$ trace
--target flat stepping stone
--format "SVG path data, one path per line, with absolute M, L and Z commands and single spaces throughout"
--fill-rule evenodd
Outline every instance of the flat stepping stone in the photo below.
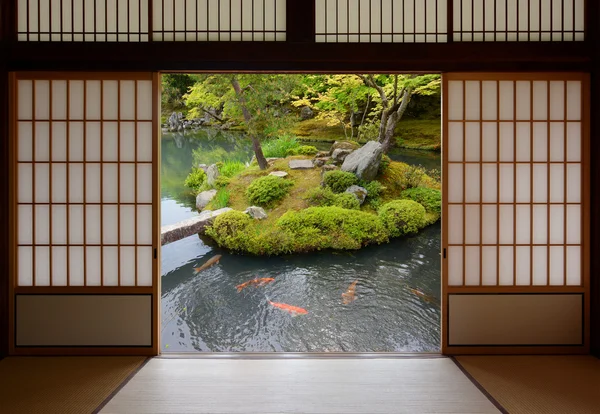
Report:
M 270 175 L 275 176 L 283 178 L 287 176 L 288 174 L 287 172 L 283 171 L 274 171 L 269 174 Z
M 314 166 L 312 160 L 290 160 L 289 163 L 289 168 L 292 169 L 310 169 L 314 168 Z
M 207 210 L 199 215 L 172 225 L 162 226 L 161 229 L 161 245 L 165 245 L 177 241 L 195 234 L 203 234 L 206 227 L 212 223 L 217 216 L 231 210 L 233 210 L 227 207 L 213 211 Z

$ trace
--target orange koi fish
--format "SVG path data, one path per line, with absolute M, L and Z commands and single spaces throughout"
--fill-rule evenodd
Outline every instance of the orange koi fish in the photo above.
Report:
M 249 286 L 254 285 L 258 287 L 263 286 L 275 280 L 274 278 L 257 278 L 253 279 L 243 283 L 236 286 L 238 293 L 242 291 L 242 289 L 243 289 Z
M 436 300 L 431 296 L 426 294 L 417 289 L 411 288 L 409 287 L 408 289 L 414 294 L 417 296 L 418 296 L 427 302 L 433 302 Z
M 307 314 L 308 312 L 307 310 L 302 308 L 282 303 L 278 303 L 268 300 L 269 304 L 270 304 L 275 307 L 286 311 L 292 314 Z
M 349 287 L 345 293 L 342 293 L 342 298 L 343 304 L 348 304 L 356 300 L 356 288 L 357 280 L 353 282 L 352 282 Z
M 216 255 L 210 259 L 200 267 L 196 268 L 194 268 L 194 274 L 196 274 L 206 269 L 215 264 L 218 264 L 220 259 L 223 256 L 219 255 Z

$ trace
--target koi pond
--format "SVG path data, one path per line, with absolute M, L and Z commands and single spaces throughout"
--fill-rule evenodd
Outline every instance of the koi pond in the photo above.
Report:
M 209 241 L 193 236 L 162 247 L 162 314 L 161 351 L 166 352 L 436 352 L 440 349 L 440 228 L 439 221 L 415 236 L 395 239 L 388 243 L 350 252 L 330 252 L 272 257 L 256 257 L 230 254 Z M 161 225 L 173 224 L 198 214 L 192 208 L 194 200 L 185 194 L 183 183 L 193 162 L 192 153 L 202 154 L 200 161 L 209 164 L 226 157 L 249 161 L 253 153 L 249 140 L 243 140 L 236 134 L 204 130 L 196 133 L 177 134 L 163 133 L 161 177 L 162 181 Z M 392 159 L 429 168 L 440 168 L 440 153 L 396 150 L 389 154 Z M 194 270 L 218 255 L 220 260 L 196 274 Z M 317 144 L 320 149 L 329 148 L 330 144 Z M 257 278 L 261 281 L 246 283 Z

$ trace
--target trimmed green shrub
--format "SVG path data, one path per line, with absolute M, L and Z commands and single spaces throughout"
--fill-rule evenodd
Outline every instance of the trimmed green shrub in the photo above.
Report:
M 232 180 L 228 177 L 223 175 L 221 175 L 217 177 L 215 181 L 215 188 L 219 189 L 222 188 L 226 187 L 230 182 Z
M 248 241 L 250 237 L 248 230 L 252 223 L 252 219 L 246 214 L 240 211 L 231 210 L 216 217 L 212 225 L 206 229 L 206 234 L 213 238 L 219 245 L 235 251 L 247 251 Z
M 409 200 L 395 200 L 383 205 L 378 212 L 380 219 L 392 237 L 396 237 L 411 233 L 415 233 L 426 225 L 425 213 L 425 208 L 420 204 L 415 201 Z
M 260 177 L 253 181 L 246 190 L 246 196 L 252 204 L 265 206 L 269 206 L 286 196 L 293 185 L 293 182 L 279 177 L 269 175 L 269 176 Z
M 293 148 L 287 151 L 287 156 L 298 155 L 315 155 L 318 151 L 316 147 L 307 145 L 303 145 L 296 148 Z
M 282 158 L 287 156 L 289 150 L 293 150 L 300 147 L 300 144 L 298 140 L 295 136 L 283 136 L 276 139 L 269 140 L 263 143 L 262 142 L 262 147 L 263 153 L 266 158 L 273 157 Z
M 324 174 L 323 181 L 325 187 L 329 187 L 332 191 L 336 193 L 340 193 L 344 192 L 347 188 L 353 185 L 358 184 L 359 180 L 353 173 L 337 170 L 333 171 L 329 171 Z
M 201 169 L 193 166 L 191 171 L 185 180 L 184 183 L 185 186 L 194 190 L 198 192 L 206 180 L 206 173 Z
M 314 206 L 330 206 L 335 204 L 336 195 L 330 188 L 326 187 L 317 187 L 309 190 L 303 197 L 307 201 L 309 205 Z
M 385 188 L 380 182 L 374 180 L 363 185 L 363 186 L 367 191 L 367 199 L 374 199 L 380 197 Z
M 415 201 L 419 203 L 424 207 L 427 212 L 441 214 L 441 192 L 438 190 L 422 187 L 418 187 L 414 188 L 411 188 L 403 191 L 399 196 L 403 199 L 409 199 Z
M 356 196 L 352 194 L 348 193 L 335 194 L 335 199 L 333 205 L 336 206 L 347 209 L 356 210 L 360 210 L 360 203 Z

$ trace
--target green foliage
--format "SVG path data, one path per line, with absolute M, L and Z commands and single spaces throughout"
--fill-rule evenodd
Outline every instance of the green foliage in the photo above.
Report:
M 252 226 L 252 219 L 246 214 L 240 211 L 233 210 L 224 213 L 216 217 L 212 225 L 206 229 L 206 234 L 213 238 L 219 245 L 235 251 L 245 251 L 247 247 L 247 243 L 249 236 L 248 228 Z
M 228 177 L 223 175 L 221 175 L 217 177 L 215 181 L 215 188 L 223 188 L 227 186 L 230 182 L 232 180 Z
M 301 147 L 301 146 L 298 140 L 295 136 L 288 135 L 284 135 L 276 139 L 269 140 L 263 143 L 262 146 L 264 156 L 267 158 L 271 157 L 282 158 L 286 157 L 290 151 L 293 151 Z
M 329 171 L 324 174 L 323 182 L 325 186 L 331 188 L 332 191 L 336 193 L 340 193 L 344 192 L 347 188 L 353 185 L 358 184 L 359 180 L 353 173 L 336 170 L 334 171 Z
M 441 191 L 429 188 L 419 187 L 404 190 L 399 196 L 403 199 L 409 199 L 417 202 L 423 206 L 427 212 L 441 214 Z
M 421 166 L 417 166 L 409 165 L 404 174 L 404 176 L 407 188 L 414 188 L 420 186 L 426 174 L 426 170 Z
M 289 150 L 288 150 L 286 155 L 288 156 L 293 155 L 307 155 L 305 156 L 315 155 L 318 151 L 316 147 L 308 145 L 303 145 Z
M 246 167 L 244 163 L 240 161 L 229 160 L 225 160 L 220 163 L 222 165 L 218 165 L 218 169 L 221 175 L 227 177 L 232 177 L 245 169 Z
M 386 171 L 389 167 L 391 162 L 391 158 L 385 154 L 383 154 L 380 163 L 378 170 L 378 174 L 382 174 L 386 172 Z
M 229 203 L 230 193 L 226 188 L 220 188 L 214 198 L 211 200 L 210 204 L 211 210 L 221 209 L 222 208 L 227 207 L 228 203 Z
M 310 190 L 305 194 L 304 199 L 307 200 L 308 204 L 312 206 L 322 207 L 331 206 L 335 206 L 347 209 L 360 209 L 360 203 L 354 195 L 349 193 L 343 193 L 337 194 L 327 187 L 317 187 Z
M 350 193 L 342 193 L 340 194 L 336 194 L 335 201 L 333 205 L 336 206 L 347 209 L 360 210 L 360 203 L 356 196 Z
M 420 204 L 415 201 L 409 200 L 396 200 L 385 204 L 379 209 L 378 213 L 380 219 L 392 237 L 396 237 L 408 234 L 415 233 L 426 225 L 425 208 Z
M 385 190 L 385 188 L 380 182 L 373 180 L 363 185 L 363 186 L 367 191 L 367 199 L 372 199 L 379 198 L 384 190 Z
M 202 186 L 206 180 L 206 174 L 201 168 L 192 167 L 191 171 L 185 180 L 184 183 L 185 186 L 199 192 Z
M 293 182 L 276 176 L 264 176 L 266 177 L 261 177 L 253 181 L 248 187 L 246 191 L 246 195 L 251 204 L 266 206 L 270 206 L 287 195 L 290 189 L 293 185 Z

